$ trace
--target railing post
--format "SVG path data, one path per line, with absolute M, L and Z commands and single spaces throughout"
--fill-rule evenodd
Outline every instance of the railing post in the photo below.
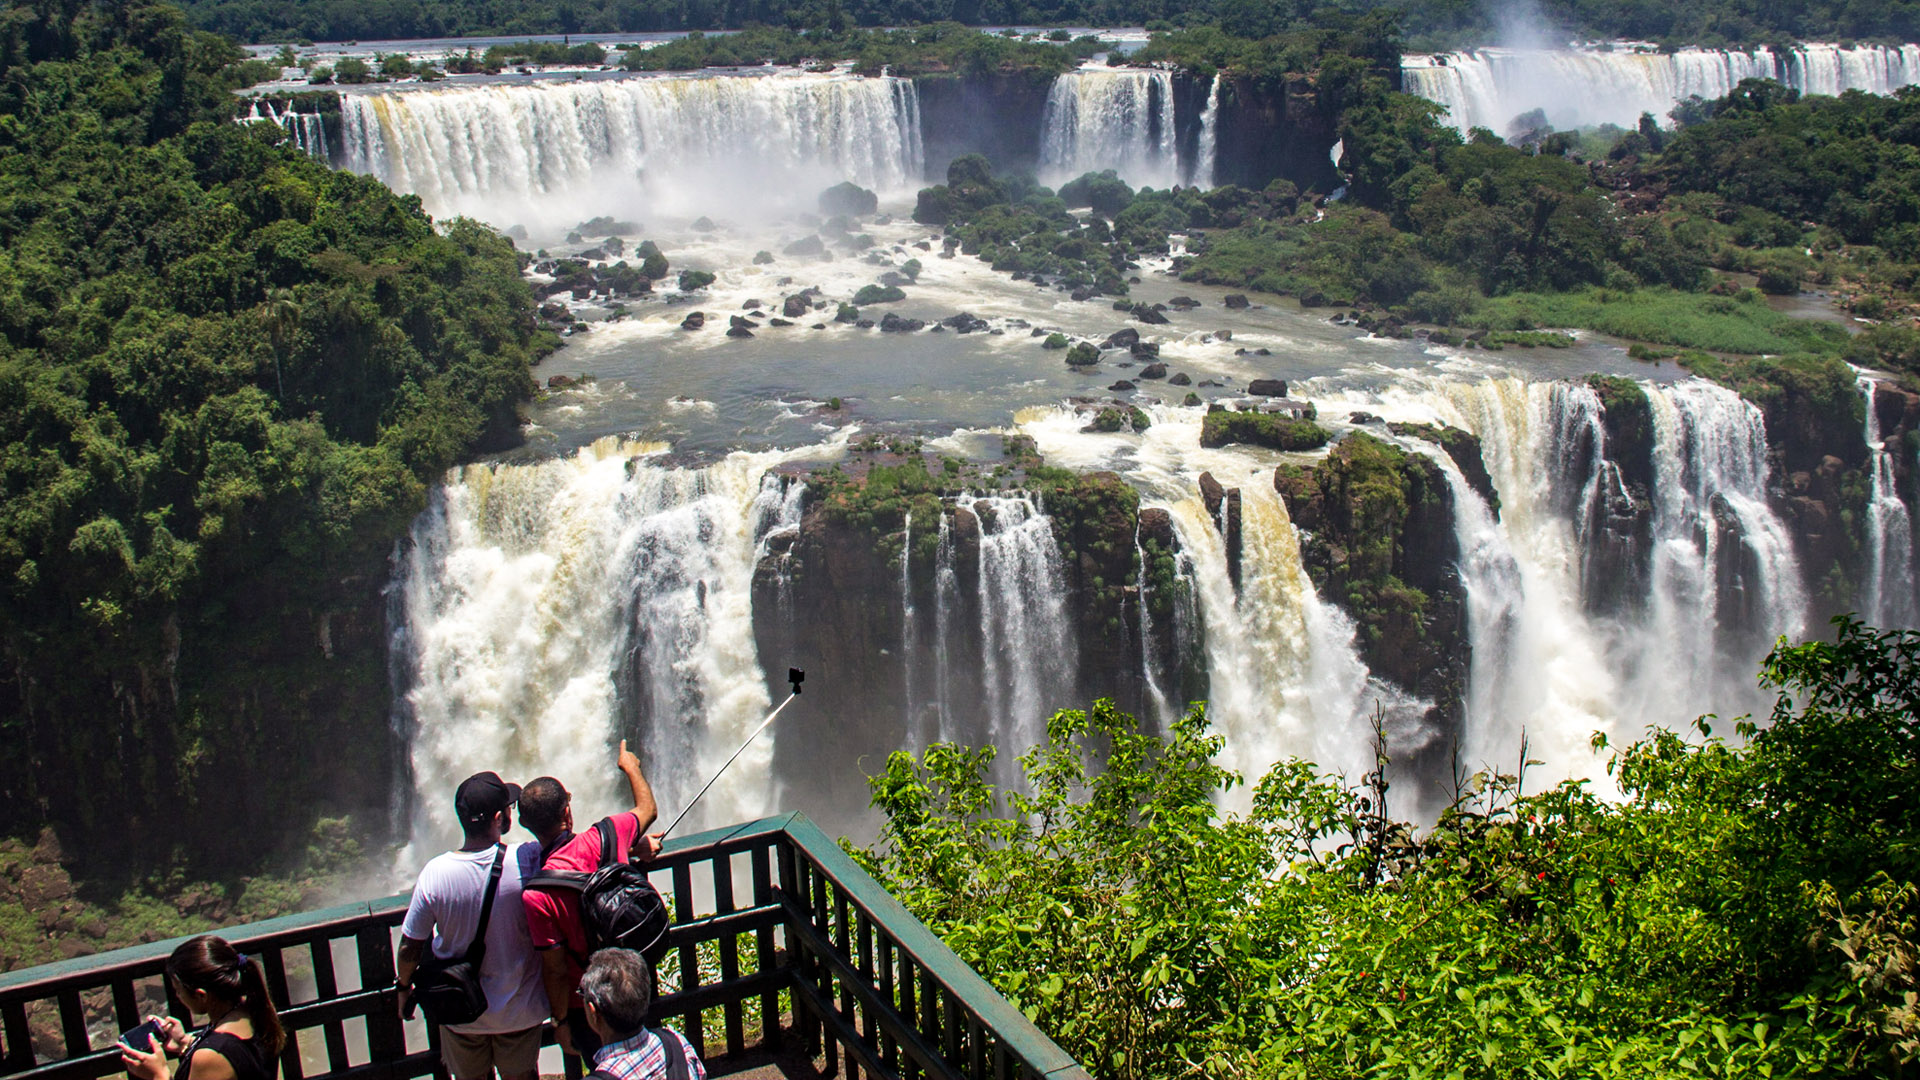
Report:
M 355 934 L 362 989 L 381 992 L 381 1006 L 367 1015 L 367 1035 L 371 1060 L 377 1062 L 395 1062 L 406 1055 L 404 1027 L 398 1013 L 398 1002 L 394 987 L 395 964 L 390 928 L 382 925 L 362 928 Z

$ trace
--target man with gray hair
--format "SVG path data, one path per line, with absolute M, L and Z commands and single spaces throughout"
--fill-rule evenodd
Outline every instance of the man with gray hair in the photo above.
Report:
M 694 1050 L 682 1037 L 663 1027 L 648 1030 L 644 1024 L 652 1002 L 651 973 L 645 959 L 635 951 L 606 947 L 592 954 L 579 986 L 587 1024 L 602 1042 L 588 1080 L 705 1080 L 706 1073 Z

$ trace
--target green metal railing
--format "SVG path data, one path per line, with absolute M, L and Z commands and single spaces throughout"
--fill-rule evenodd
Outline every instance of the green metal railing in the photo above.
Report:
M 676 1025 L 704 1057 L 788 1050 L 792 1039 L 830 1075 L 939 1080 L 1087 1080 L 1084 1070 L 967 966 L 809 820 L 797 812 L 671 841 L 649 871 L 676 912 L 655 1015 Z M 407 903 L 404 895 L 226 929 L 222 935 L 259 960 L 291 1038 L 281 1063 L 284 1080 L 409 1080 L 442 1072 L 435 1031 L 400 1020 L 392 974 L 396 936 Z M 113 1040 L 164 1001 L 175 1015 L 187 1016 L 164 986 L 163 966 L 177 938 L 0 975 L 0 1076 L 12 1080 L 90 1080 L 122 1071 Z

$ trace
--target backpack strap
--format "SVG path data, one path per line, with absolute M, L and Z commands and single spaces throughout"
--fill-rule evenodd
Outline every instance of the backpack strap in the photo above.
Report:
M 626 861 L 625 852 L 618 850 L 617 835 L 612 819 L 608 817 L 602 819 L 594 825 L 600 840 L 600 859 L 599 866 L 603 868 L 607 866 Z
M 690 1072 L 687 1062 L 687 1049 L 677 1033 L 663 1026 L 658 1028 L 651 1029 L 656 1038 L 662 1042 L 667 1080 L 689 1080 Z
M 474 938 L 465 952 L 464 959 L 478 968 L 483 962 L 486 949 L 485 942 L 491 911 L 503 871 L 507 845 L 501 843 L 497 847 Z

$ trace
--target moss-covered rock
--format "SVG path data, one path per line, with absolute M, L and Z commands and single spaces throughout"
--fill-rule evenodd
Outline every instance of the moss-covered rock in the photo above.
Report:
M 1273 480 L 1302 536 L 1302 558 L 1319 592 L 1342 607 L 1357 624 L 1357 643 L 1370 671 L 1435 704 L 1430 721 L 1449 733 L 1456 730 L 1470 665 L 1470 646 L 1466 638 L 1465 589 L 1458 576 L 1452 492 L 1437 463 L 1364 433 L 1351 434 L 1334 446 L 1324 461 L 1307 466 L 1282 465 Z M 1450 741 L 1440 738 L 1429 744 L 1429 752 L 1445 755 Z
M 1246 444 L 1284 451 L 1309 451 L 1324 447 L 1331 439 L 1331 433 L 1312 419 L 1298 419 L 1287 415 L 1221 410 L 1210 413 L 1204 418 L 1200 440 L 1201 447 L 1215 448 L 1233 444 Z
M 1460 470 L 1465 481 L 1487 504 L 1490 512 L 1497 519 L 1502 504 L 1486 467 L 1481 442 L 1477 436 L 1453 426 L 1395 422 L 1388 425 L 1389 430 L 1397 436 L 1419 438 L 1440 446 Z

